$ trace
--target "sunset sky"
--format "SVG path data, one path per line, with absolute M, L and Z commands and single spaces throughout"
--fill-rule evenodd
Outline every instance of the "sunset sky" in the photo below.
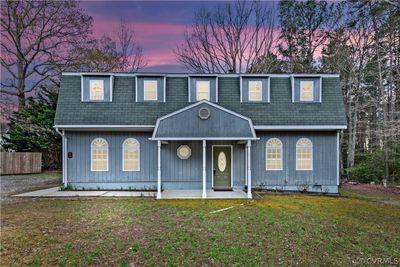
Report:
M 144 54 L 148 60 L 148 65 L 143 71 L 151 71 L 186 72 L 185 68 L 178 63 L 172 50 L 183 40 L 183 34 L 187 25 L 191 25 L 195 11 L 204 6 L 211 9 L 215 9 L 219 5 L 224 4 L 227 2 L 215 1 L 204 1 L 200 2 L 188 1 L 178 1 L 174 2 L 166 1 L 150 1 L 146 2 L 130 1 L 85 1 L 80 4 L 94 20 L 94 34 L 98 37 L 105 33 L 111 35 L 115 34 L 118 29 L 121 17 L 135 29 L 137 39 L 144 51 Z M 277 2 L 268 2 L 272 7 L 277 8 Z

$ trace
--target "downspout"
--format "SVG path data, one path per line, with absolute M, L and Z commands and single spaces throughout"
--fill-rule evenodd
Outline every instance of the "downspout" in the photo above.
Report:
M 67 144 L 67 138 L 65 135 L 64 129 L 62 132 L 57 128 L 55 128 L 55 130 L 62 138 L 62 180 L 64 187 L 67 187 L 67 160 L 66 156 Z

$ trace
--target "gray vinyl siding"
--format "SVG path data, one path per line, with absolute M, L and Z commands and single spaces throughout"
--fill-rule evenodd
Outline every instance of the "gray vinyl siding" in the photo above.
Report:
M 159 123 L 155 137 L 159 138 L 166 137 L 171 137 L 175 138 L 184 137 L 253 137 L 251 126 L 248 120 L 237 116 L 217 108 L 206 103 L 203 103 L 162 120 Z M 198 115 L 198 113 L 201 108 L 206 108 L 210 110 L 210 115 L 208 119 L 201 119 Z
M 82 100 L 86 102 L 90 101 L 91 102 L 110 102 L 112 98 L 111 95 L 110 81 L 111 77 L 109 76 L 83 76 L 83 81 Z M 90 100 L 90 80 L 103 80 L 104 84 L 104 100 L 94 100 L 96 101 Z
M 337 137 L 335 132 L 305 132 L 301 133 L 295 132 L 256 132 L 260 140 L 253 142 L 252 151 L 252 181 L 253 187 L 278 186 L 298 186 L 307 185 L 312 186 L 316 185 L 331 186 L 337 186 Z M 268 139 L 273 137 L 281 139 L 283 147 L 283 171 L 266 171 L 266 143 Z M 313 144 L 313 171 L 296 171 L 296 142 L 302 137 L 309 138 Z
M 157 147 L 154 141 L 150 141 L 151 133 L 130 133 L 108 132 L 67 132 L 68 152 L 73 152 L 73 157 L 68 159 L 68 171 L 68 182 L 75 183 L 148 183 L 155 185 L 157 180 Z M 96 172 L 91 172 L 91 143 L 94 139 L 99 137 L 104 139 L 108 142 L 109 150 L 109 166 L 108 171 Z M 140 171 L 122 171 L 122 144 L 126 138 L 134 138 L 138 140 L 140 144 Z
M 140 102 L 164 102 L 164 91 L 165 93 L 164 86 L 164 77 L 156 76 L 138 76 L 137 79 L 137 83 L 138 83 L 136 88 L 137 92 L 137 101 Z M 157 100 L 144 100 L 144 81 L 146 80 L 156 80 L 157 82 Z
M 245 77 L 244 77 L 242 79 L 242 98 L 241 100 L 242 102 L 259 103 L 259 101 L 255 102 L 256 101 L 249 101 L 249 81 L 261 81 L 262 83 L 262 101 L 260 102 L 266 103 L 264 102 L 269 102 L 269 95 L 268 78 Z
M 170 189 L 202 189 L 202 168 L 203 152 L 202 141 L 174 141 L 162 146 L 161 156 L 162 160 L 162 180 L 163 188 Z M 235 142 L 217 141 L 212 141 L 206 143 L 206 184 L 208 189 L 212 188 L 213 171 L 212 158 L 213 145 L 232 145 L 232 187 L 237 188 L 243 188 L 245 182 L 244 145 L 239 145 Z M 180 159 L 177 155 L 177 150 L 180 145 L 188 145 L 191 149 L 191 157 L 188 159 Z
M 218 102 L 217 99 L 217 78 L 215 77 L 190 77 L 189 81 L 190 87 L 190 102 L 194 102 L 198 101 L 196 99 L 197 94 L 196 89 L 196 82 L 199 81 L 209 81 L 210 83 L 210 97 L 209 101 L 212 102 Z
M 67 132 L 68 144 L 68 152 L 73 152 L 73 157 L 68 160 L 68 182 L 73 185 L 88 188 L 110 188 L 155 189 L 157 184 L 157 142 L 149 140 L 151 133 L 99 132 Z M 337 161 L 336 132 L 256 132 L 260 140 L 252 141 L 251 154 L 252 188 L 269 188 L 299 190 L 304 186 L 309 186 L 309 191 L 319 191 L 313 188 L 318 185 L 328 189 L 335 194 L 337 190 Z M 161 151 L 161 170 L 162 188 L 167 189 L 202 189 L 202 141 L 169 141 L 167 145 L 163 143 Z M 235 141 L 206 141 L 206 181 L 208 190 L 212 187 L 213 172 L 212 159 L 212 145 L 232 145 L 232 179 L 234 188 L 244 188 L 246 183 L 245 176 L 245 144 L 239 144 Z M 97 136 L 106 139 L 109 145 L 109 172 L 91 172 L 90 167 L 90 144 Z M 127 138 L 136 138 L 140 143 L 140 171 L 122 172 L 122 143 Z M 280 139 L 283 145 L 283 171 L 266 171 L 266 153 L 265 146 L 268 139 L 274 137 Z M 296 171 L 296 142 L 303 137 L 309 138 L 313 144 L 313 171 Z M 191 158 L 184 160 L 177 157 L 177 148 L 181 145 L 188 145 L 191 149 Z
M 321 93 L 320 86 L 320 78 L 312 78 L 306 77 L 308 78 L 294 78 L 294 102 L 301 102 L 300 99 L 300 82 L 303 81 L 313 81 L 314 83 L 314 101 L 311 101 L 312 102 L 321 102 L 321 98 L 320 91 Z M 308 104 L 310 101 L 307 101 Z
M 68 183 L 77 187 L 109 189 L 131 188 L 132 189 L 154 189 L 157 184 L 157 142 L 149 140 L 151 133 L 93 132 L 67 132 L 68 146 L 68 152 L 73 152 L 73 157 L 68 160 Z M 162 145 L 161 153 L 162 165 L 161 169 L 162 185 L 164 189 L 202 189 L 202 141 L 177 141 Z M 207 188 L 212 188 L 212 145 L 232 145 L 233 149 L 232 153 L 233 167 L 232 177 L 233 183 L 233 187 L 243 188 L 245 182 L 244 145 L 238 145 L 236 142 L 215 141 L 206 143 L 206 164 Z M 90 146 L 94 138 L 104 138 L 108 142 L 109 148 L 109 170 L 102 172 L 91 172 Z M 132 171 L 126 172 L 122 171 L 122 144 L 126 138 L 134 138 L 138 140 L 140 144 L 140 171 Z M 180 159 L 177 155 L 177 148 L 183 144 L 188 145 L 191 149 L 191 158 L 184 160 Z

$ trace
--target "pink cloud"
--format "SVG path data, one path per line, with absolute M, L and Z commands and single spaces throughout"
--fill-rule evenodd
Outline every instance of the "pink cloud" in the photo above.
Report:
M 173 64 L 177 63 L 173 50 L 183 39 L 183 35 L 186 25 L 159 23 L 150 23 L 138 22 L 128 24 L 135 30 L 136 39 L 140 46 L 143 48 L 144 54 L 148 61 L 148 66 L 152 66 L 166 64 Z M 117 34 L 120 21 L 108 20 L 110 21 L 99 21 L 94 23 L 94 36 L 99 37 L 104 34 L 107 34 L 117 38 Z

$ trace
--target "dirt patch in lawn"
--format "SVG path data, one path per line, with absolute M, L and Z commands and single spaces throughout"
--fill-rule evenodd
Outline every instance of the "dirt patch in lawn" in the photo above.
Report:
M 60 172 L 43 172 L 45 173 L 35 174 L 13 175 L 4 175 L 0 176 L 0 204 L 19 201 L 25 201 L 20 198 L 11 197 L 12 195 L 29 191 L 37 190 L 45 188 L 57 186 L 62 184 L 62 181 Z
M 341 185 L 343 189 L 355 191 L 362 193 L 373 193 L 386 194 L 394 196 L 399 196 L 400 198 L 400 187 L 393 187 L 395 186 L 385 187 L 380 184 L 369 184 L 359 183 L 357 184 L 345 183 Z

